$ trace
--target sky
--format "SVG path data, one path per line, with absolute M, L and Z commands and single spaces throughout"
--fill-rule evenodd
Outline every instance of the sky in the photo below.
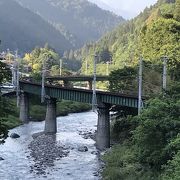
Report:
M 124 18 L 129 19 L 134 17 L 138 15 L 146 7 L 156 3 L 158 1 L 156 0 L 88 0 L 95 3 L 105 9 L 110 10 L 114 12 L 119 15 L 122 15 Z

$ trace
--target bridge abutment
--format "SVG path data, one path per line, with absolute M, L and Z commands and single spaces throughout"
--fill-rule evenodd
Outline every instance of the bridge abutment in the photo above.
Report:
M 109 110 L 109 106 L 103 103 L 99 105 L 98 106 L 98 122 L 97 129 L 96 140 L 96 144 L 98 149 L 103 150 L 110 147 L 110 121 Z
M 29 121 L 29 98 L 27 93 L 21 93 L 20 96 L 20 117 L 19 117 L 22 122 L 24 123 L 28 123 Z
M 55 134 L 57 131 L 56 113 L 56 100 L 57 99 L 51 98 L 47 100 L 47 108 L 46 112 L 45 125 L 45 131 L 44 129 L 45 134 Z

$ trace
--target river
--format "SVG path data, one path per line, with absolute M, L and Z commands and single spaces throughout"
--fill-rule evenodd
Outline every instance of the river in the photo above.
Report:
M 88 137 L 93 135 L 97 128 L 97 114 L 92 112 L 87 112 L 85 113 L 75 113 L 68 116 L 62 117 L 57 118 L 58 131 L 56 135 L 46 136 L 44 135 L 34 138 L 31 136 L 35 133 L 42 132 L 44 128 L 44 122 L 31 122 L 28 124 L 22 125 L 9 131 L 9 134 L 16 133 L 20 135 L 21 138 L 15 139 L 8 137 L 3 145 L 0 145 L 0 155 L 4 160 L 0 161 L 0 179 L 5 180 L 41 180 L 45 179 L 52 180 L 97 180 L 101 178 L 97 176 L 97 172 L 100 167 L 99 157 L 98 152 L 95 146 L 95 142 L 92 138 Z M 88 147 L 88 151 L 84 152 L 80 152 L 78 149 L 83 146 Z

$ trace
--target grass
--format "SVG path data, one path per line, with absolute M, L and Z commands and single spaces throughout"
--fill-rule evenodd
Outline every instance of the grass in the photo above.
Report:
M 5 125 L 9 128 L 7 129 L 11 129 L 18 126 L 22 124 L 23 123 L 19 120 L 20 119 L 12 115 L 8 115 L 8 117 L 7 117 L 5 122 L 4 120 L 4 125 Z

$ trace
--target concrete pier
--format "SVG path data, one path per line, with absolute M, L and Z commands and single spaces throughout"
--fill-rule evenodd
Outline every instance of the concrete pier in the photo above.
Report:
M 110 121 L 109 110 L 109 106 L 105 104 L 101 103 L 103 104 L 98 105 L 98 122 L 97 129 L 96 140 L 96 144 L 98 149 L 103 150 L 110 147 Z
M 29 101 L 28 94 L 24 93 L 21 93 L 20 96 L 20 103 L 19 101 L 20 105 L 19 103 L 20 107 L 20 117 L 19 117 L 22 122 L 24 123 L 28 123 L 29 121 Z
M 57 99 L 51 98 L 47 100 L 47 108 L 46 112 L 45 125 L 45 131 L 44 129 L 45 134 L 55 134 L 57 131 L 56 115 L 56 100 Z

